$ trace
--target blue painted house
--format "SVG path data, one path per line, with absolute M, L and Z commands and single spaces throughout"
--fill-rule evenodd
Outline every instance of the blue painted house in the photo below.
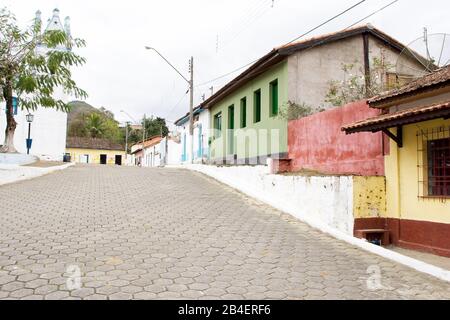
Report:
M 194 163 L 206 163 L 209 159 L 209 148 L 210 126 L 209 121 L 210 123 L 209 111 L 200 107 L 194 108 L 194 132 L 192 142 L 191 139 L 189 129 L 189 120 L 190 116 L 189 113 L 176 121 L 177 130 L 180 135 L 181 141 L 181 163 L 190 163 L 192 159 Z M 191 150 L 193 151 L 193 155 L 191 155 Z

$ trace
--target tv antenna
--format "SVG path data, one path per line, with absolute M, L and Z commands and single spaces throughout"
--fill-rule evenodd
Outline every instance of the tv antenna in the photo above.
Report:
M 396 64 L 396 73 L 398 77 L 410 78 L 412 80 L 423 76 L 450 64 L 450 34 L 442 33 L 429 34 L 427 28 L 424 28 L 424 32 L 423 36 L 415 40 L 404 48 L 398 57 Z

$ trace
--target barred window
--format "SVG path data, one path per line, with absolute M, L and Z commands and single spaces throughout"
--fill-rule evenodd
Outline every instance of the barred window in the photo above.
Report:
M 419 187 L 419 197 L 428 197 L 433 198 L 450 199 L 450 127 L 441 127 L 427 130 L 422 130 L 417 133 L 418 141 L 418 165 Z
M 428 142 L 428 194 L 431 196 L 450 196 L 450 137 L 445 139 L 434 140 Z

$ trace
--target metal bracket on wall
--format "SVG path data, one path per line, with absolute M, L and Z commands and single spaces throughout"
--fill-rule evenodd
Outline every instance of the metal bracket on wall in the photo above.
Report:
M 403 148 L 403 128 L 402 126 L 398 126 L 397 129 L 397 135 L 395 135 L 388 129 L 383 129 L 382 131 L 390 138 L 396 142 L 399 148 Z

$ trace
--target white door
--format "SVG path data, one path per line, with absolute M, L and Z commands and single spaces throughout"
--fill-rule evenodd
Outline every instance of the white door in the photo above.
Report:
M 89 162 L 89 155 L 80 155 L 79 159 L 80 157 L 79 162 L 82 164 L 88 164 Z

